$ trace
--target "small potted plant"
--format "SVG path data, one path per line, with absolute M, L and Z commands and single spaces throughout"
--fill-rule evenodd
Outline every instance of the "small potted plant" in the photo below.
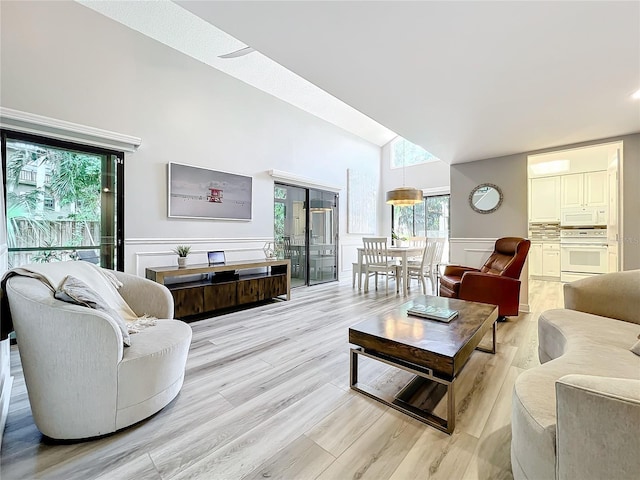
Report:
M 182 268 L 186 266 L 186 261 L 187 257 L 190 252 L 191 248 L 191 246 L 185 245 L 178 245 L 177 247 L 173 249 L 173 252 L 177 254 L 178 256 L 178 265 L 181 269 Z
M 395 246 L 400 247 L 402 247 L 407 246 L 408 242 L 408 237 L 404 236 L 400 236 L 395 233 L 396 232 L 392 230 L 392 239 L 394 240 Z

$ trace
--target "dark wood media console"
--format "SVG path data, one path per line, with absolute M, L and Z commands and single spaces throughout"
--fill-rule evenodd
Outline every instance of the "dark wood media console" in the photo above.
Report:
M 223 265 L 213 265 L 201 264 L 189 265 L 183 268 L 175 267 L 154 267 L 146 268 L 146 278 L 165 285 L 165 279 L 170 277 L 193 276 L 221 272 L 238 272 L 238 279 L 225 279 L 219 282 L 213 282 L 207 279 L 166 284 L 173 297 L 175 306 L 174 317 L 181 318 L 211 312 L 226 308 L 248 304 L 283 296 L 290 301 L 290 277 L 291 269 L 290 260 L 263 260 L 227 262 Z M 248 271 L 266 266 L 266 272 L 260 273 L 242 273 Z

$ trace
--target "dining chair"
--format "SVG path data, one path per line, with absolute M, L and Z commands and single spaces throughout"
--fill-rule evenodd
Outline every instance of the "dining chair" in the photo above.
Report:
M 445 242 L 445 238 L 429 238 L 421 259 L 420 263 L 408 263 L 408 285 L 409 287 L 411 278 L 415 278 L 421 283 L 423 292 L 426 296 L 426 284 L 425 279 L 429 276 L 432 294 L 436 294 L 436 280 L 437 266 L 441 261 L 444 249 Z
M 421 247 L 426 246 L 427 242 L 427 237 L 423 236 L 416 236 L 414 237 L 410 237 L 408 241 L 410 247 Z
M 437 283 L 438 269 L 442 261 L 442 259 L 446 242 L 446 238 L 435 238 L 436 246 L 433 254 L 429 271 L 429 274 L 432 286 L 432 293 L 436 296 L 437 287 Z
M 283 245 L 284 259 L 291 259 L 291 265 L 292 275 L 294 276 L 298 274 L 300 265 L 299 250 L 292 247 L 291 237 L 286 235 L 283 239 Z
M 423 247 L 423 248 L 427 246 L 427 236 L 415 236 L 409 238 L 408 243 L 409 247 Z M 422 260 L 422 255 L 418 255 L 420 256 L 408 257 L 409 264 L 413 263 L 418 265 Z
M 436 239 L 428 239 L 424 248 L 419 262 L 408 262 L 407 267 L 407 286 L 409 289 L 412 278 L 416 278 L 421 283 L 423 292 L 426 296 L 426 289 L 425 276 L 429 276 L 433 256 L 436 246 Z
M 364 257 L 365 283 L 364 293 L 368 292 L 370 274 L 374 274 L 375 278 L 376 290 L 378 281 L 378 274 L 384 274 L 386 278 L 386 294 L 388 294 L 388 288 L 389 276 L 395 276 L 397 282 L 396 267 L 396 261 L 389 261 L 387 250 L 387 237 L 363 237 Z

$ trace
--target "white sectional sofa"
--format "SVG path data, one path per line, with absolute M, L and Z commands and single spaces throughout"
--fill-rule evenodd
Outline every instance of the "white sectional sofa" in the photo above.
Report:
M 640 357 L 631 351 L 640 333 L 640 270 L 608 274 L 578 281 L 564 285 L 565 309 L 548 310 L 541 315 L 538 322 L 540 366 L 523 372 L 516 381 L 513 394 L 511 459 L 514 478 L 533 480 L 558 479 L 628 479 L 640 477 Z

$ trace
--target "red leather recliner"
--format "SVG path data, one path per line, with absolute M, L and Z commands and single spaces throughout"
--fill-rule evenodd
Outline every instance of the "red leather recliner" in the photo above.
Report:
M 491 304 L 498 305 L 500 317 L 518 315 L 520 283 L 519 277 L 527 256 L 530 246 L 530 240 L 517 237 L 506 237 L 496 240 L 494 251 L 480 270 L 473 268 L 454 265 L 447 266 L 440 280 L 440 296 Z

